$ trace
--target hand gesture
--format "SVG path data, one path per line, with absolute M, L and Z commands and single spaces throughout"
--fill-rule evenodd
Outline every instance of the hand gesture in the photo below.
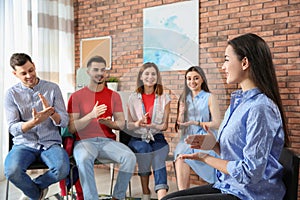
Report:
M 147 125 L 147 120 L 149 116 L 149 113 L 148 112 L 142 116 L 142 119 L 141 119 L 136 122 L 137 127 L 146 127 Z
M 49 104 L 45 97 L 41 94 L 39 93 L 38 95 L 42 103 L 43 107 L 43 109 L 45 109 L 49 107 Z
M 190 147 L 196 149 L 208 150 L 212 150 L 216 144 L 217 143 L 214 134 L 209 130 L 207 130 L 207 134 L 199 135 L 192 135 L 188 136 L 185 140 L 185 143 L 190 144 Z
M 178 124 L 183 127 L 187 127 L 191 125 L 194 125 L 194 121 L 190 121 L 184 122 L 177 121 Z
M 38 113 L 34 107 L 32 110 L 32 116 L 35 123 L 35 124 L 39 124 L 44 121 L 51 115 L 53 114 L 54 110 L 54 108 L 53 107 L 50 107 L 46 108 L 39 112 Z
M 104 104 L 98 105 L 99 102 L 97 101 L 94 107 L 93 108 L 93 109 L 90 114 L 91 116 L 91 118 L 97 118 L 101 115 L 105 113 L 107 109 L 107 106 Z
M 107 125 L 108 123 L 112 122 L 112 119 L 109 115 L 108 117 L 100 118 L 98 118 L 98 122 L 101 124 Z
M 177 159 L 186 159 L 197 160 L 202 161 L 202 159 L 208 155 L 208 154 L 200 152 L 196 152 L 198 153 L 188 154 L 183 154 L 179 155 Z

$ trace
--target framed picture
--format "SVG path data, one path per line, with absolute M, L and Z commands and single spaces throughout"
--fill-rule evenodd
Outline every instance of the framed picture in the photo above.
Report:
M 186 1 L 143 9 L 143 58 L 144 62 L 153 62 L 158 66 L 161 71 L 185 70 L 191 66 L 197 66 L 199 62 L 199 0 L 193 0 L 191 1 Z
M 87 63 L 90 58 L 97 55 L 103 57 L 106 61 L 106 69 L 111 69 L 111 48 L 112 44 L 110 36 L 104 36 L 106 37 L 101 37 L 91 38 L 81 39 L 80 46 L 80 67 L 84 67 L 83 68 L 87 67 Z

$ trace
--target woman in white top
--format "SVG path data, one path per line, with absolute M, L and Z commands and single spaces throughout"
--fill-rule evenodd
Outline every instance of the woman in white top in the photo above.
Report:
M 170 109 L 170 99 L 169 95 L 163 93 L 163 86 L 162 86 L 160 73 L 157 67 L 154 63 L 144 63 L 138 74 L 137 81 L 137 90 L 129 97 L 128 110 L 128 129 L 132 131 L 132 137 L 128 145 L 136 154 L 138 165 L 138 170 L 141 180 L 143 195 L 142 199 L 146 200 L 150 199 L 151 193 L 149 187 L 149 177 L 151 173 L 151 164 L 153 170 L 155 182 L 155 192 L 157 192 L 158 200 L 165 196 L 168 189 L 167 180 L 167 175 L 165 161 L 169 152 L 169 146 L 162 132 L 168 128 L 168 121 Z

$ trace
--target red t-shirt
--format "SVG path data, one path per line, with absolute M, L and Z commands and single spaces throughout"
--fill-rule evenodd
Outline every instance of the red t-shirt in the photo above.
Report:
M 105 113 L 99 117 L 106 117 L 111 116 L 112 118 L 114 112 L 123 112 L 122 104 L 120 96 L 118 93 L 111 90 L 106 87 L 100 92 L 95 92 L 91 91 L 88 87 L 85 87 L 79 90 L 72 94 L 68 102 L 68 113 L 78 113 L 80 114 L 79 118 L 81 118 L 87 114 L 91 112 L 97 101 L 98 101 L 98 105 L 104 104 L 107 105 L 107 109 Z M 101 124 L 96 120 L 98 119 L 94 119 L 84 128 L 76 133 L 76 140 L 97 137 L 105 137 L 110 138 L 115 140 L 116 136 L 109 127 Z
M 155 94 L 154 93 L 150 94 L 144 94 L 143 92 L 142 97 L 142 98 L 144 105 L 146 114 L 147 112 L 149 113 L 147 121 L 148 124 L 152 123 L 151 122 L 153 111 L 154 102 L 155 98 Z

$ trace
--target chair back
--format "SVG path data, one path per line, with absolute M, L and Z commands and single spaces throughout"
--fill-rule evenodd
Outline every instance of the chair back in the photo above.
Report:
M 120 96 L 122 101 L 122 105 L 125 118 L 125 127 L 124 129 L 119 131 L 119 142 L 124 143 L 122 144 L 128 145 L 129 142 L 131 138 L 131 134 L 130 133 L 131 131 L 127 129 L 128 112 L 128 108 L 127 105 L 129 97 L 130 96 L 132 92 L 118 91 L 118 92 Z
M 12 148 L 13 146 L 13 137 L 9 132 L 9 152 Z
M 294 152 L 287 148 L 283 148 L 282 152 L 281 153 L 279 161 L 283 166 L 284 167 L 283 172 L 283 181 L 286 187 L 286 193 L 283 200 L 297 200 L 298 196 L 298 185 L 299 165 L 299 158 Z
M 120 142 L 128 146 L 128 144 L 132 136 L 130 135 L 133 135 L 129 133 L 132 132 L 126 128 L 123 128 L 125 129 L 119 131 L 119 142 Z
M 124 113 L 125 119 L 126 121 L 128 117 L 128 113 L 127 109 L 128 111 L 127 105 L 129 97 L 131 94 L 131 92 L 119 91 L 118 92 L 119 93 L 122 103 L 123 111 Z

